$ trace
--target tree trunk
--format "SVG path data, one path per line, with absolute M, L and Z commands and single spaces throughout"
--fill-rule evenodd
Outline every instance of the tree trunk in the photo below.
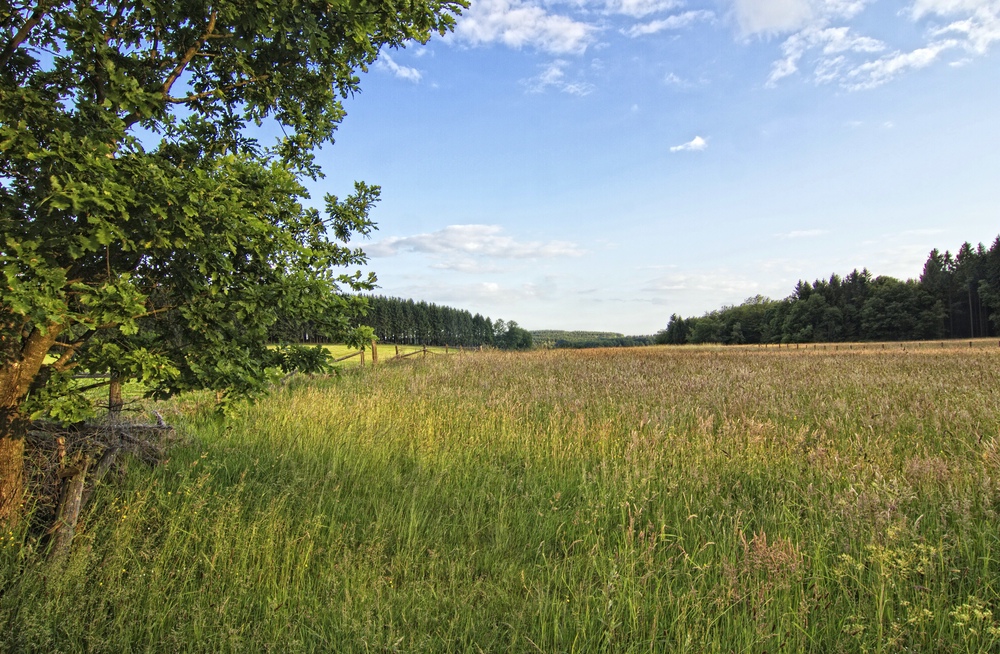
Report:
M 21 406 L 48 353 L 62 330 L 61 326 L 53 325 L 44 333 L 35 328 L 16 350 L 15 357 L 7 361 L 0 370 L 0 526 L 14 526 L 21 516 L 24 486 L 24 439 L 27 429 L 27 421 L 21 412 Z
M 24 462 L 24 426 L 15 423 L 24 423 L 15 416 L 12 420 L 7 416 L 3 416 L 5 437 L 0 437 L 0 526 L 13 526 L 18 522 L 21 512 L 24 482 L 23 468 Z
M 975 338 L 975 334 L 974 323 L 975 325 L 974 317 L 972 297 L 972 290 L 971 283 L 970 281 L 968 288 L 969 305 L 970 331 L 970 338 Z

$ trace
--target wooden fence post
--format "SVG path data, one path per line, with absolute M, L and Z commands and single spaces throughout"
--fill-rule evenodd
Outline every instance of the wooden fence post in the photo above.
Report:
M 377 353 L 377 346 L 375 340 L 371 340 L 372 356 L 372 366 L 374 367 L 377 363 L 378 358 Z
M 422 357 L 426 359 L 427 349 L 426 345 L 423 345 L 423 348 L 422 353 L 423 351 Z
M 365 364 L 364 350 L 360 350 L 360 366 L 363 368 Z
M 109 387 L 108 415 L 110 419 L 115 420 L 119 419 L 123 405 L 121 377 L 116 372 L 112 372 Z
M 399 356 L 399 349 L 398 345 L 395 345 L 395 357 L 398 358 Z

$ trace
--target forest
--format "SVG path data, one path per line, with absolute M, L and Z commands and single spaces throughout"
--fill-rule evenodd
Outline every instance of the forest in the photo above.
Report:
M 569 348 L 578 349 L 604 347 L 630 347 L 650 345 L 654 343 L 654 336 L 629 336 L 619 333 L 609 332 L 548 330 L 532 330 L 532 334 L 536 347 L 549 348 Z
M 843 277 L 833 273 L 828 280 L 799 281 L 792 294 L 781 301 L 757 295 L 736 306 L 726 306 L 699 317 L 683 318 L 676 314 L 672 315 L 666 328 L 656 335 L 659 344 L 712 343 L 735 344 L 913 340 L 992 337 L 1000 333 L 1000 239 L 999 235 L 990 248 L 965 242 L 955 254 L 934 249 L 930 252 L 919 279 L 902 281 L 888 276 L 874 276 L 866 269 L 853 271 Z
M 499 319 L 492 321 L 478 313 L 473 315 L 468 311 L 421 301 L 380 296 L 366 296 L 368 306 L 367 315 L 357 320 L 372 328 L 380 341 L 400 344 L 445 345 L 469 347 L 490 346 L 500 349 L 515 350 L 531 349 L 533 343 L 531 334 L 516 322 Z

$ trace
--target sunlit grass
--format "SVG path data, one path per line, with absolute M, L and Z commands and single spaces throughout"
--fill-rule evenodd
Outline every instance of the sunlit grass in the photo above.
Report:
M 442 355 L 446 354 L 455 355 L 466 350 L 453 347 L 408 345 L 376 344 L 378 358 L 379 362 L 385 362 L 397 358 L 411 359 L 417 357 Z M 345 369 L 360 367 L 362 360 L 360 356 L 347 357 L 359 351 L 344 344 L 328 344 L 323 346 L 330 354 L 331 358 L 335 360 L 334 366 L 338 368 Z M 372 365 L 372 354 L 370 346 L 366 350 L 364 356 L 365 365 Z M 340 358 L 346 358 L 341 361 L 335 361 Z M 423 354 L 426 349 L 427 355 Z
M 833 350 L 743 348 L 657 348 L 419 357 L 318 382 L 296 381 L 233 420 L 172 415 L 191 437 L 157 470 L 132 465 L 124 478 L 97 493 L 65 571 L 50 568 L 19 534 L 8 535 L 0 563 L 0 650 L 315 651 L 849 651 L 990 651 L 1000 646 L 997 508 L 1000 496 L 1000 347 Z

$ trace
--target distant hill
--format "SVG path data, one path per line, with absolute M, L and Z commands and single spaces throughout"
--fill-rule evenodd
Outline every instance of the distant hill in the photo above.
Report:
M 582 348 L 605 347 L 627 347 L 649 345 L 654 344 L 655 336 L 627 336 L 621 333 L 586 331 L 545 330 L 530 331 L 536 348 Z

